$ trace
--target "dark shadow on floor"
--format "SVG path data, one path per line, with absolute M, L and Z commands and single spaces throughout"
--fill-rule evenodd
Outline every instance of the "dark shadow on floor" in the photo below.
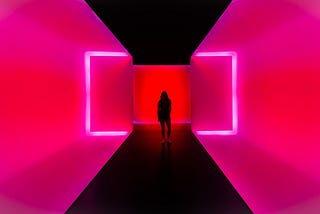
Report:
M 160 131 L 157 127 L 143 126 L 137 127 L 97 175 L 69 209 L 66 213 L 198 213 L 251 213 L 251 211 L 218 167 L 193 134 L 188 125 L 173 126 L 172 144 L 161 145 Z

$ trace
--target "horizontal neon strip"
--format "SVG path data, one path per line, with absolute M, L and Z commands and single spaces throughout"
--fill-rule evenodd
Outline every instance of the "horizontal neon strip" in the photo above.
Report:
M 201 135 L 236 135 L 237 133 L 237 131 L 233 130 L 225 130 L 221 131 L 196 131 L 196 134 Z
M 129 132 L 127 131 L 99 131 L 95 132 L 88 132 L 87 134 L 91 136 L 124 136 L 129 134 Z
M 150 122 L 138 121 L 133 121 L 133 124 L 159 124 L 159 122 L 157 121 Z M 173 126 L 175 124 L 189 124 L 192 122 L 189 120 L 184 120 L 186 121 L 181 121 L 173 123 L 172 122 Z
M 205 56 L 229 56 L 236 57 L 237 53 L 236 55 L 236 52 L 230 51 L 224 51 L 222 52 L 199 52 L 194 55 L 195 56 L 200 56 L 198 57 Z
M 127 53 L 123 52 L 118 52 L 102 51 L 88 51 L 85 53 L 86 57 L 95 56 L 130 56 Z

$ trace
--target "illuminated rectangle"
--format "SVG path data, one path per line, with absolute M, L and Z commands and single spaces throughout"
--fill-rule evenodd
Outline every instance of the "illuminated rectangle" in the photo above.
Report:
M 190 71 L 190 66 L 184 65 L 135 65 L 134 70 L 134 124 L 153 124 L 158 123 L 157 116 L 157 105 L 162 91 L 166 91 L 172 102 L 171 122 L 174 124 L 186 123 L 190 123 Z
M 133 122 L 130 114 L 128 120 L 124 121 L 125 130 L 102 130 L 96 131 L 98 130 L 92 130 L 92 103 L 91 105 L 92 99 L 92 87 L 91 83 L 92 79 L 91 68 L 92 67 L 91 62 L 92 61 L 91 57 L 130 57 L 131 60 L 131 56 L 124 52 L 111 52 L 93 51 L 89 51 L 85 53 L 85 69 L 86 79 L 85 77 L 86 85 L 86 101 L 85 126 L 86 134 L 92 136 L 120 136 L 127 135 L 129 132 L 128 128 L 128 124 Z M 121 105 L 128 109 L 132 109 L 131 97 L 132 91 L 132 84 L 130 84 L 131 77 L 130 71 L 127 75 L 128 75 L 129 83 L 125 82 L 124 86 L 120 85 L 121 89 L 119 90 L 112 88 L 108 88 L 107 90 L 115 91 L 114 96 L 110 101 L 110 105 L 113 105 L 112 101 L 118 97 L 123 97 L 128 98 L 128 102 Z M 116 76 L 119 74 L 115 74 L 110 78 L 115 78 L 120 79 Z M 115 63 L 113 61 L 109 60 L 109 64 Z M 127 64 L 118 69 L 123 69 L 126 65 Z M 118 109 L 118 106 L 113 107 Z M 121 80 L 116 80 L 119 81 Z M 115 121 L 117 120 L 112 120 Z
M 232 87 L 231 91 L 232 95 L 232 128 L 230 129 L 217 130 L 207 129 L 202 129 L 198 127 L 193 128 L 193 129 L 197 134 L 202 135 L 233 135 L 237 134 L 238 130 L 238 120 L 237 99 L 237 54 L 234 52 L 226 51 L 228 52 L 199 52 L 194 55 L 192 59 L 193 61 L 198 57 L 231 57 L 232 70 L 231 75 Z M 194 71 L 194 75 L 201 75 L 196 73 L 198 71 Z M 194 103 L 196 104 L 193 105 L 204 105 L 203 103 L 199 104 Z M 210 81 L 209 75 L 206 81 Z M 201 85 L 197 85 L 197 87 L 201 87 Z M 196 84 L 200 84 L 198 83 L 193 83 Z M 196 96 L 200 96 L 202 95 L 198 95 Z M 192 125 L 192 120 L 191 123 Z

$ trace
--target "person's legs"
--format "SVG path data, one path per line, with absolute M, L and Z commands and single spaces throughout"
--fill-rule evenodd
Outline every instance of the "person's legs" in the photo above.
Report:
M 161 120 L 160 119 L 161 130 L 162 138 L 162 142 L 164 142 L 165 136 L 165 121 Z
M 166 123 L 168 131 L 168 142 L 171 143 L 171 138 L 170 140 L 171 132 L 171 120 L 169 119 L 170 120 L 166 120 Z

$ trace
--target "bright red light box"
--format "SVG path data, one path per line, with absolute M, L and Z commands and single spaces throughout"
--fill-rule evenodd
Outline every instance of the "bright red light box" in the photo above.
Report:
M 183 65 L 145 65 L 143 66 L 134 66 L 134 123 L 157 123 L 157 103 L 163 90 L 167 91 L 168 95 L 172 102 L 172 123 L 190 123 L 190 85 L 189 66 Z

